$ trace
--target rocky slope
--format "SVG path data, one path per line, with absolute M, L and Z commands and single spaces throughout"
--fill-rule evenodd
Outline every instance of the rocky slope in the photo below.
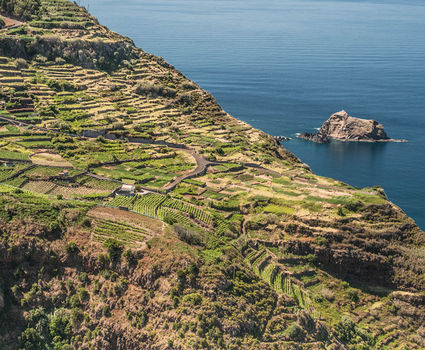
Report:
M 0 175 L 0 349 L 424 349 L 425 234 L 395 205 L 388 201 L 381 187 L 357 189 L 341 182 L 316 175 L 268 135 L 226 114 L 212 97 L 163 60 L 134 47 L 131 41 L 103 27 L 84 9 L 64 0 L 35 1 L 22 12 L 20 6 L 13 8 L 13 14 L 25 13 L 23 26 L 0 31 L 0 130 Z M 113 194 L 124 183 L 133 183 L 142 194 L 127 197 Z M 193 178 L 184 177 L 205 163 L 209 165 Z M 5 11 L 26 2 L 3 1 Z
M 335 113 L 326 121 L 324 123 L 318 131 L 314 133 L 302 133 L 298 137 L 319 143 L 326 143 L 333 139 L 344 141 L 365 141 L 369 142 L 384 141 L 396 141 L 389 138 L 384 130 L 384 127 L 375 120 L 369 120 L 352 117 L 345 111 L 342 111 Z

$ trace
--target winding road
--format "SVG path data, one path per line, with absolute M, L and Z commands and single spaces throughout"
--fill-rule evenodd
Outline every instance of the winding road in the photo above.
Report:
M 167 192 L 171 191 L 180 183 L 184 180 L 203 175 L 208 167 L 208 166 L 213 165 L 220 164 L 217 162 L 212 162 L 208 160 L 193 149 L 182 147 L 184 145 L 174 145 L 170 143 L 166 143 L 153 141 L 147 142 L 137 142 L 133 139 L 130 143 L 147 144 L 157 145 L 160 144 L 164 144 L 173 149 L 180 151 L 184 151 L 190 154 L 195 160 L 197 164 L 195 169 L 185 174 L 180 175 L 162 188 L 161 187 L 161 191 Z M 37 126 L 20 121 L 17 121 L 6 117 L 0 116 L 0 119 L 9 123 L 16 126 L 22 126 L 31 128 L 39 130 L 45 132 L 57 132 L 59 131 Z M 93 137 L 82 136 L 80 135 L 63 132 L 59 132 L 69 136 L 87 139 L 92 139 Z M 152 192 L 158 192 L 158 189 L 150 189 L 144 186 L 143 189 L 148 190 L 152 190 Z
M 208 166 L 218 164 L 208 160 L 193 149 L 179 149 L 185 151 L 191 155 L 195 160 L 197 164 L 196 168 L 188 173 L 182 175 L 176 178 L 161 189 L 167 192 L 172 190 L 180 183 L 184 180 L 203 175 L 208 167 Z
M 211 161 L 202 156 L 195 150 L 181 144 L 175 144 L 162 141 L 146 140 L 137 142 L 136 140 L 132 139 L 129 143 L 160 145 L 160 144 L 165 145 L 175 150 L 187 152 L 195 159 L 197 165 L 195 169 L 185 174 L 179 176 L 164 186 L 158 191 L 158 189 L 151 189 L 143 186 L 144 190 L 155 192 L 163 192 L 167 193 L 171 191 L 184 180 L 204 175 L 209 166 L 227 163 L 229 163 L 224 161 Z M 20 121 L 17 121 L 7 117 L 1 116 L 0 119 L 14 125 L 27 127 L 46 132 L 58 132 L 73 137 L 88 139 L 92 139 L 96 137 L 91 137 L 74 134 L 69 133 L 37 126 Z M 249 167 L 262 170 L 269 173 L 277 175 L 282 175 L 275 171 L 265 168 L 260 165 L 253 163 L 242 163 L 242 167 Z

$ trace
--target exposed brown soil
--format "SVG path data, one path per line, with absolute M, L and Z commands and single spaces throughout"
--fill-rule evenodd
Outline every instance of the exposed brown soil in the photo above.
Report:
M 17 20 L 7 17 L 0 15 L 0 19 L 1 18 L 3 19 L 5 23 L 5 27 L 2 29 L 5 29 L 11 27 L 18 26 L 24 23 Z
M 34 164 L 48 166 L 72 167 L 72 164 L 64 159 L 58 154 L 56 154 L 45 152 L 40 152 L 42 153 L 37 153 L 32 156 L 31 155 L 31 159 Z
M 153 235 L 163 233 L 163 225 L 162 221 L 131 212 L 115 208 L 103 207 L 99 206 L 92 209 L 88 212 L 89 216 L 99 219 L 108 220 L 122 221 L 126 223 L 139 227 L 148 231 Z

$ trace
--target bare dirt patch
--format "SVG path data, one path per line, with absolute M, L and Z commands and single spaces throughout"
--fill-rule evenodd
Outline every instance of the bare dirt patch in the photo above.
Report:
M 0 15 L 0 19 L 1 17 L 5 23 L 4 29 L 5 28 L 10 28 L 8 27 L 18 26 L 24 23 L 17 20 L 16 20 L 3 16 Z
M 34 164 L 41 165 L 51 166 L 66 167 L 72 167 L 72 164 L 61 157 L 61 156 L 62 155 L 45 152 L 40 152 L 42 153 L 37 153 L 31 156 L 31 159 Z

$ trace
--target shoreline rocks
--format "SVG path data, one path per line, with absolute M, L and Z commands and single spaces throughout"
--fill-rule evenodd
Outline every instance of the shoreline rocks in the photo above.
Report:
M 316 132 L 312 133 L 302 133 L 298 135 L 299 138 L 319 143 L 328 143 L 333 139 L 343 141 L 381 142 L 408 142 L 405 140 L 397 140 L 389 138 L 381 124 L 374 120 L 361 119 L 349 116 L 345 110 L 332 114 L 328 120 L 324 122 L 320 129 Z
M 292 139 L 290 137 L 282 136 L 272 136 L 276 141 L 280 142 L 284 141 L 288 141 Z

